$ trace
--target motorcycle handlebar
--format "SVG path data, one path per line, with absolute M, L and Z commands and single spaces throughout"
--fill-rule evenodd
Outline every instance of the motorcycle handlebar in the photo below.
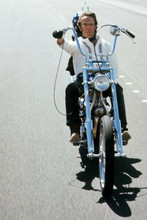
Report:
M 135 35 L 126 29 L 122 28 L 121 27 L 121 32 L 125 33 L 127 36 L 132 38 L 133 40 L 135 37 Z
M 127 29 L 126 32 L 130 37 L 134 39 L 135 37 L 136 36 L 129 31 Z
M 114 34 L 114 40 L 113 47 L 111 52 L 106 54 L 99 53 L 99 54 L 97 53 L 93 55 L 102 56 L 103 56 L 107 57 L 113 55 L 113 54 L 115 51 L 116 44 L 117 38 L 120 34 L 120 30 L 123 34 L 124 33 L 129 37 L 133 39 L 133 42 L 136 42 L 134 41 L 135 35 L 133 34 L 129 31 L 127 29 L 121 28 L 116 25 L 112 25 L 108 24 L 110 25 L 103 25 L 102 27 L 106 26 L 110 26 L 111 30 L 110 32 L 113 36 Z M 52 35 L 53 35 L 54 38 L 61 38 L 68 30 L 72 30 L 77 44 L 79 50 L 81 54 L 85 56 L 90 56 L 94 54 L 88 53 L 82 50 L 81 46 L 80 45 L 77 34 L 74 28 L 73 27 L 69 27 L 64 29 L 63 29 L 59 31 L 54 31 Z M 114 31 L 113 29 L 114 27 Z

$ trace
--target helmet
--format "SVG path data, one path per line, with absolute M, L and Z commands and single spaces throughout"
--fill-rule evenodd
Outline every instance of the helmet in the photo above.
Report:
M 81 14 L 81 12 L 77 12 L 79 13 L 76 13 L 75 17 L 74 15 L 72 21 L 73 26 L 75 29 L 79 38 L 80 34 L 81 36 L 81 32 L 78 25 L 78 21 Z

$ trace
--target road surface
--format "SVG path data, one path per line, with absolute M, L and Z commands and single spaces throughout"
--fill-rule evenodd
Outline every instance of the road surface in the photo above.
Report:
M 93 220 L 97 219 L 104 220 L 110 219 L 117 220 L 126 218 L 134 220 L 147 220 L 146 208 L 147 204 L 147 131 L 147 73 L 147 45 L 146 30 L 147 16 L 131 10 L 94 0 L 89 1 L 90 10 L 95 12 L 98 16 L 99 26 L 108 23 L 117 24 L 127 28 L 136 35 L 136 42 L 135 46 L 127 36 L 121 36 L 118 42 L 118 52 L 120 68 L 120 82 L 124 89 L 129 129 L 132 138 L 124 150 L 128 157 L 116 159 L 115 182 L 114 193 L 111 199 L 105 200 L 101 195 L 97 171 L 88 166 L 86 170 L 81 167 L 78 149 L 69 143 L 69 131 L 65 124 L 65 116 L 60 115 L 56 110 L 53 99 L 54 91 L 54 82 L 61 51 L 51 33 L 56 29 L 64 28 L 70 25 L 72 17 L 76 12 L 81 10 L 81 1 L 77 0 L 72 1 L 46 0 L 0 0 L 0 7 L 0 120 L 0 220 Z M 56 102 L 60 111 L 65 114 L 64 99 L 64 90 L 69 81 L 69 75 L 65 70 L 69 55 L 63 53 L 56 86 Z M 110 35 L 103 33 L 108 40 Z

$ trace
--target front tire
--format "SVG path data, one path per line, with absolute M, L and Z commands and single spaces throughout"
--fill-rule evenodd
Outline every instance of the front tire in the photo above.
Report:
M 100 121 L 99 134 L 99 151 L 100 155 L 99 160 L 99 170 L 100 184 L 102 192 L 102 194 L 104 197 L 108 197 L 112 193 L 113 189 L 114 173 L 114 143 L 113 132 L 112 123 L 110 117 L 105 115 L 105 116 L 102 117 Z

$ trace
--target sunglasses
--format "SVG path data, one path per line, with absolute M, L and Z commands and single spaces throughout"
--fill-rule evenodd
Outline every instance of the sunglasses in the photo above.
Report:
M 83 27 L 90 26 L 94 26 L 96 24 L 92 22 L 90 23 L 81 23 L 81 26 L 85 26 Z

